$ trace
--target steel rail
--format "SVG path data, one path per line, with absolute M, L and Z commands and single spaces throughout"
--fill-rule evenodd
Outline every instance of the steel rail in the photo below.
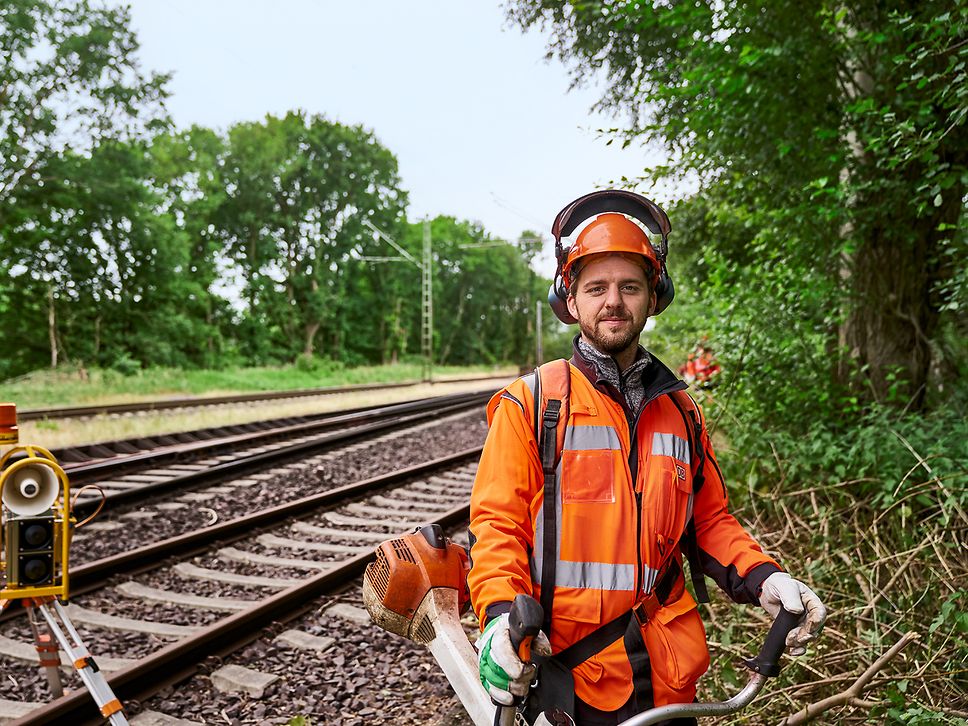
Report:
M 327 420 L 340 416 L 363 413 L 386 407 L 385 402 L 359 407 L 354 407 L 314 414 L 232 423 L 188 431 L 151 434 L 116 440 L 69 445 L 49 450 L 63 466 L 75 466 L 89 462 L 121 456 L 138 454 L 168 446 L 205 440 L 216 441 L 228 435 L 264 432 L 276 427 Z M 103 451 L 108 453 L 90 453 Z
M 407 381 L 396 383 L 375 383 L 263 392 L 214 397 L 194 397 L 118 404 L 22 410 L 18 412 L 18 420 L 23 421 L 57 418 L 69 418 L 104 414 L 158 411 L 179 408 L 230 404 L 257 401 L 305 397 L 363 391 L 412 387 L 420 384 L 423 381 Z M 488 380 L 489 376 L 474 377 L 433 381 L 433 383 L 459 383 Z
M 227 542 L 252 535 L 259 528 L 275 524 L 288 518 L 305 514 L 322 507 L 367 494 L 408 479 L 479 458 L 483 447 L 476 447 L 434 460 L 295 500 L 199 530 L 195 530 L 85 564 L 70 570 L 71 592 L 75 594 L 99 587 L 111 577 L 157 566 L 165 559 L 180 556 L 206 548 L 217 542 Z
M 156 448 L 78 463 L 64 463 L 64 468 L 74 484 L 89 481 L 96 477 L 110 476 L 134 467 L 150 468 L 160 464 L 186 461 L 185 457 L 203 453 L 206 457 L 245 445 L 255 445 L 281 438 L 381 420 L 404 414 L 438 410 L 450 404 L 473 404 L 482 400 L 486 394 L 480 393 L 455 394 L 387 405 L 339 414 L 317 420 L 307 421 L 251 432 L 237 433 L 216 438 L 210 438 L 166 444 Z M 197 432 L 166 434 L 167 437 L 192 436 Z M 103 442 L 101 446 L 109 447 L 119 442 Z
M 110 686 L 120 700 L 144 700 L 164 688 L 182 681 L 198 672 L 200 663 L 210 656 L 225 656 L 260 637 L 262 629 L 275 622 L 287 622 L 310 609 L 317 598 L 340 587 L 360 575 L 375 555 L 371 552 L 356 556 L 335 567 L 266 599 L 250 609 L 220 620 L 192 636 L 171 644 L 125 668 L 106 677 Z M 104 721 L 86 690 L 79 689 L 52 702 L 11 723 L 11 726 L 45 726 L 56 725 L 75 726 L 79 723 L 100 723 Z M 425 524 L 436 523 L 446 528 L 469 518 L 468 504 L 453 509 Z
M 271 451 L 255 454 L 204 469 L 137 487 L 109 493 L 105 496 L 104 511 L 122 504 L 141 500 L 154 495 L 189 486 L 214 483 L 230 476 L 238 476 L 280 461 L 358 439 L 462 410 L 477 404 L 472 400 L 421 413 L 365 425 L 348 430 L 322 435 L 312 440 L 278 448 Z M 72 511 L 78 516 L 85 516 L 98 507 L 100 499 L 90 498 L 76 503 Z

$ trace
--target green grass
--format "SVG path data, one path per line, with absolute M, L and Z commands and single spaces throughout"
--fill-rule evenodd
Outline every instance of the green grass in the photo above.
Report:
M 187 370 L 164 368 L 145 369 L 129 376 L 110 369 L 85 369 L 69 368 L 39 371 L 0 384 L 0 401 L 12 401 L 21 409 L 54 407 L 195 396 L 375 383 L 389 383 L 421 380 L 420 363 L 402 363 L 394 365 L 348 368 L 326 361 L 318 361 L 313 365 L 274 367 L 228 368 L 221 370 Z M 434 380 L 492 374 L 502 375 L 514 373 L 512 367 L 475 366 L 471 367 L 446 366 L 434 368 Z

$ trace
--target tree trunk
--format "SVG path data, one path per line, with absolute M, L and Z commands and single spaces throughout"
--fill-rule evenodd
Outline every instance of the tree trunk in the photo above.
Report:
M 379 331 L 378 333 L 380 342 L 381 356 L 380 354 L 381 365 L 386 365 L 388 353 L 390 346 L 390 342 L 387 336 L 387 322 L 385 316 L 381 316 L 379 324 Z
M 320 328 L 321 324 L 318 322 L 308 322 L 304 327 L 304 345 L 303 354 L 308 357 L 313 355 L 314 351 L 314 340 Z
M 462 290 L 460 292 L 458 302 L 458 307 L 452 323 L 452 328 L 440 354 L 438 363 L 445 366 L 449 358 L 453 341 L 458 332 L 463 332 L 461 329 L 461 322 L 464 312 L 466 300 Z
M 919 411 L 924 406 L 933 352 L 932 338 L 939 319 L 940 307 L 934 287 L 952 271 L 945 272 L 939 259 L 945 232 L 938 225 L 956 225 L 962 210 L 963 185 L 957 184 L 946 191 L 942 205 L 926 212 L 916 212 L 907 191 L 900 193 L 886 184 L 870 198 L 850 196 L 848 206 L 856 212 L 840 230 L 842 237 L 855 239 L 856 251 L 842 256 L 839 281 L 845 290 L 843 320 L 839 330 L 838 381 L 852 388 L 859 398 Z M 846 77 L 841 78 L 847 100 L 852 103 L 862 98 L 874 98 L 878 105 L 889 103 L 882 83 L 879 87 L 859 56 L 845 57 Z M 841 186 L 861 186 L 883 172 L 876 169 L 855 128 L 848 128 L 844 139 L 854 163 L 841 171 Z M 928 171 L 916 162 L 897 172 L 904 190 L 916 190 Z M 875 220 L 854 224 L 855 219 L 863 219 L 866 209 L 891 208 Z M 856 29 L 837 21 L 848 42 L 856 39 Z M 894 204 L 885 204 L 893 196 Z
M 51 369 L 56 369 L 58 362 L 57 325 L 53 284 L 48 287 L 48 293 L 47 297 L 48 303 L 48 325 L 50 352 L 50 365 Z
M 945 202 L 928 216 L 915 217 L 900 211 L 895 217 L 881 220 L 878 226 L 866 232 L 853 258 L 848 280 L 850 309 L 840 334 L 854 363 L 853 370 L 862 372 L 862 379 L 850 381 L 863 397 L 915 410 L 923 408 L 934 353 L 932 341 L 940 314 L 940 306 L 935 287 L 939 281 L 950 277 L 951 269 L 945 269 L 940 253 L 946 227 L 951 228 L 958 223 L 964 191 L 963 185 L 954 185 L 946 194 Z
M 314 340 L 321 326 L 322 321 L 318 319 L 306 319 L 303 324 L 304 336 L 304 348 L 303 352 L 307 357 L 312 355 L 314 351 Z M 314 278 L 310 282 L 311 288 L 311 296 L 315 297 L 319 289 L 319 282 Z M 308 305 L 306 315 L 313 315 L 313 306 Z M 293 316 L 298 315 L 297 306 L 291 306 Z M 294 300 L 293 293 L 289 292 L 290 300 Z

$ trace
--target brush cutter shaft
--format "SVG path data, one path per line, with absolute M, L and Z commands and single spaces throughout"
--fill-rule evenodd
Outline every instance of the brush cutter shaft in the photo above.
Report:
M 737 711 L 747 706 L 762 688 L 768 677 L 753 672 L 748 683 L 740 692 L 725 702 L 705 703 L 677 704 L 651 709 L 623 722 L 620 726 L 646 726 L 659 723 L 667 719 L 689 717 L 716 716 L 726 715 Z
M 767 679 L 778 675 L 781 669 L 780 661 L 784 648 L 787 634 L 798 626 L 801 615 L 781 609 L 769 632 L 759 653 L 755 658 L 744 660 L 745 665 L 751 670 L 750 679 L 745 687 L 736 695 L 724 702 L 678 704 L 663 706 L 649 710 L 623 722 L 620 726 L 646 726 L 659 723 L 667 719 L 677 718 L 727 715 L 746 707 L 763 687 Z

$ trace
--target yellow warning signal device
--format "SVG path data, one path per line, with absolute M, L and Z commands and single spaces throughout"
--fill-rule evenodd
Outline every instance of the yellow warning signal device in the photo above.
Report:
M 39 446 L 17 446 L 16 410 L 14 404 L 0 404 L 0 444 L 15 444 L 13 448 L 0 457 L 0 547 L 5 584 L 0 591 L 0 600 L 52 596 L 68 600 L 68 569 L 70 540 L 74 521 L 70 514 L 68 477 L 51 452 Z

